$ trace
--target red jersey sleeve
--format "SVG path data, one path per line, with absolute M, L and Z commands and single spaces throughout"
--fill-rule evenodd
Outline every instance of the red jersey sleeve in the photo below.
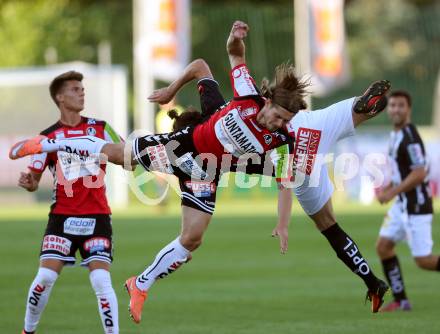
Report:
M 230 72 L 231 83 L 235 97 L 254 95 L 259 95 L 258 89 L 256 87 L 254 80 L 250 74 L 246 64 L 236 65 Z

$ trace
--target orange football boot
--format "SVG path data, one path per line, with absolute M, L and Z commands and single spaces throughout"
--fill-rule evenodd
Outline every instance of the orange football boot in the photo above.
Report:
M 42 135 L 38 135 L 38 136 L 18 142 L 12 146 L 9 152 L 9 158 L 14 160 L 30 155 L 35 154 L 42 153 L 42 149 L 41 140 L 48 138 Z
M 148 295 L 147 291 L 143 291 L 139 289 L 136 285 L 136 276 L 134 276 L 128 279 L 127 279 L 124 285 L 130 297 L 129 308 L 130 316 L 136 324 L 140 323 L 144 303 Z

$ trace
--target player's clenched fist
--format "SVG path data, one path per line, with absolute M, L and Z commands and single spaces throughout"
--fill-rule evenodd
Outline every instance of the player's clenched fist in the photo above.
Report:
M 235 21 L 232 26 L 232 28 L 230 34 L 234 38 L 240 39 L 244 39 L 247 35 L 247 33 L 249 30 L 249 26 L 245 23 L 241 21 Z
M 247 35 L 249 28 L 247 24 L 241 21 L 235 21 L 232 26 L 227 42 L 227 50 L 230 61 L 232 67 L 245 62 L 245 46 L 243 40 Z

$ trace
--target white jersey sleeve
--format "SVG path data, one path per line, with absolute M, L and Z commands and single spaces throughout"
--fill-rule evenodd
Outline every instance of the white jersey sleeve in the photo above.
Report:
M 35 154 L 31 156 L 30 163 L 27 167 L 32 171 L 36 173 L 43 173 L 46 168 L 48 164 L 48 153 L 42 153 L 38 154 Z
M 258 89 L 256 87 L 254 80 L 250 74 L 246 64 L 236 65 L 230 72 L 231 83 L 235 97 L 254 95 L 259 95 Z

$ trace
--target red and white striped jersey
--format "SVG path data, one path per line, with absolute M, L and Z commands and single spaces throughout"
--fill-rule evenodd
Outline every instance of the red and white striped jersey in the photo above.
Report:
M 223 106 L 206 121 L 201 124 L 196 126 L 193 135 L 194 144 L 199 153 L 213 153 L 217 158 L 221 158 L 224 153 L 229 153 L 237 158 L 244 154 L 251 153 L 262 154 L 274 148 L 287 143 L 293 143 L 294 135 L 288 128 L 282 129 L 272 132 L 258 124 L 256 119 L 257 115 L 264 106 L 265 101 L 256 87 L 255 82 L 245 64 L 241 64 L 232 69 L 230 73 L 230 78 L 234 93 L 234 98 L 228 103 Z

